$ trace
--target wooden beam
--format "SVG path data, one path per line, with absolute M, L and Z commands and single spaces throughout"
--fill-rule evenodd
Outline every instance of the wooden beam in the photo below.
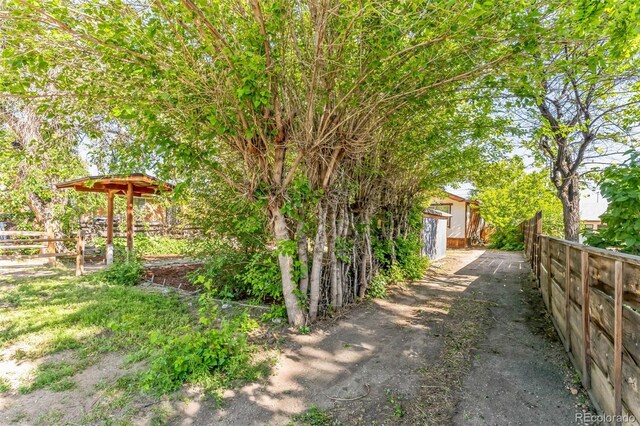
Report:
M 38 238 L 34 239 L 12 239 L 0 240 L 0 248 L 3 248 L 3 245 L 7 244 L 38 243 L 42 243 L 51 241 L 58 242 L 75 241 L 75 238 L 55 238 L 51 239 L 47 238 Z
M 107 229 L 105 253 L 105 261 L 107 265 L 113 264 L 113 227 L 114 205 L 114 197 L 115 195 L 113 191 L 108 192 L 107 209 Z
M 615 410 L 614 415 L 617 416 L 615 422 L 616 426 L 621 424 L 620 420 L 622 415 L 622 376 L 623 318 L 623 264 L 620 260 L 616 260 L 614 269 L 615 271 L 615 302 L 614 306 L 615 310 L 614 323 L 614 384 L 614 404 Z
M 84 271 L 84 238 L 83 231 L 79 229 L 77 238 L 76 249 L 76 265 L 75 276 L 79 276 L 83 275 Z
M 31 249 L 41 249 L 46 248 L 49 246 L 40 244 L 41 245 L 31 244 L 15 244 L 11 245 L 0 245 L 0 251 L 5 250 L 12 250 Z
M 126 216 L 126 222 L 127 244 L 127 249 L 128 255 L 131 255 L 133 251 L 133 196 L 133 183 L 128 183 L 127 199 Z
M 572 247 L 565 245 L 565 272 L 564 270 L 565 278 L 565 291 L 564 295 L 565 309 L 565 349 L 567 352 L 571 352 L 571 333 L 570 310 L 570 302 L 571 280 L 571 254 L 570 252 Z
M 31 231 L 0 231 L 0 236 L 31 236 L 35 237 L 42 236 L 47 236 L 47 232 Z
M 124 190 L 115 190 L 107 188 L 88 188 L 80 186 L 77 186 L 73 188 L 79 192 L 105 193 L 113 190 L 115 195 L 127 195 L 129 189 L 125 188 Z M 150 196 L 156 194 L 156 192 L 144 189 L 138 188 L 134 190 L 134 196 L 140 198 L 147 196 Z
M 48 253 L 50 254 L 54 254 L 56 253 L 56 249 L 55 242 L 50 240 L 55 239 L 55 235 L 53 229 L 53 228 L 50 224 L 47 228 L 47 237 L 50 241 L 48 243 Z M 49 259 L 49 265 L 53 267 L 55 267 L 57 263 L 56 257 L 54 256 Z
M 590 302 L 589 297 L 590 293 L 589 284 L 589 253 L 583 250 L 581 253 L 581 270 L 582 292 L 582 318 L 583 340 L 583 357 L 584 361 L 583 372 L 583 385 L 586 390 L 590 390 L 591 386 L 591 354 L 590 317 Z

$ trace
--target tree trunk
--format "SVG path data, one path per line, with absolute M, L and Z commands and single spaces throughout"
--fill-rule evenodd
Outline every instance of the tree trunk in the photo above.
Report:
M 303 228 L 304 228 L 304 223 L 302 220 L 298 222 L 297 229 L 297 243 L 298 257 L 301 267 L 301 275 L 299 281 L 299 287 L 300 291 L 306 298 L 308 293 L 309 275 L 308 266 L 308 240 Z
M 320 294 L 320 283 L 322 275 L 322 265 L 326 240 L 326 232 L 325 227 L 327 208 L 322 202 L 318 206 L 318 226 L 315 239 L 312 261 L 312 265 L 310 281 L 309 314 L 310 321 L 314 321 L 317 317 Z
M 360 279 L 360 283 L 358 293 L 358 297 L 362 299 L 365 295 L 368 287 L 369 278 L 370 280 L 368 271 L 371 272 L 371 259 L 370 232 L 370 228 L 369 219 L 366 213 L 364 217 L 365 223 L 365 230 L 363 236 L 363 244 L 361 266 Z
M 64 237 L 61 223 L 55 216 L 55 206 L 66 204 L 67 198 L 61 194 L 61 191 L 56 189 L 53 183 L 51 183 L 51 190 L 54 195 L 50 201 L 46 202 L 34 192 L 30 191 L 26 193 L 26 198 L 28 207 L 34 215 L 36 221 L 41 225 L 44 230 L 52 229 L 53 233 L 56 238 L 60 238 Z M 63 242 L 55 242 L 56 252 L 62 252 L 66 250 Z
M 336 252 L 336 239 L 337 235 L 336 224 L 336 208 L 335 206 L 330 209 L 329 218 L 329 223 L 330 231 L 328 249 L 329 249 L 330 271 L 330 285 L 331 305 L 337 308 L 338 304 L 338 268 Z
M 580 217 L 580 194 L 578 176 L 572 176 L 569 184 L 563 189 L 561 187 L 558 191 L 558 195 L 562 203 L 563 207 L 564 234 L 566 240 L 577 242 L 579 241 Z
M 390 239 L 391 253 L 390 252 L 391 260 L 391 265 L 394 265 L 396 262 L 396 243 L 394 235 L 395 229 L 395 222 L 392 213 L 390 220 L 390 229 L 388 238 Z
M 295 286 L 293 278 L 293 259 L 291 255 L 279 252 L 278 259 L 281 275 L 283 293 L 289 324 L 296 326 L 300 326 L 305 324 L 305 319 L 303 310 L 299 303 L 299 300 L 295 293 Z M 276 205 L 271 211 L 274 221 L 274 236 L 277 243 L 289 240 L 289 234 L 284 216 Z
M 340 307 L 343 306 L 344 291 L 344 276 L 345 272 L 344 263 L 341 259 L 336 257 L 336 265 L 335 263 L 337 282 L 337 300 L 336 307 Z M 347 227 L 347 218 L 344 209 L 340 209 L 338 212 L 338 219 L 336 227 L 336 238 L 341 238 L 341 241 L 343 241 L 345 237 L 345 230 Z

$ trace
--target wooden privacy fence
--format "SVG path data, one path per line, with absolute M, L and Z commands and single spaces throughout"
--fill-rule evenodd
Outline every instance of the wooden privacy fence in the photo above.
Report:
M 52 230 L 45 231 L 0 231 L 0 260 L 15 260 L 39 258 L 48 258 L 50 267 L 56 266 L 58 257 L 76 257 L 76 276 L 81 276 L 84 272 L 84 257 L 85 239 L 82 231 L 79 230 L 77 238 L 59 238 L 55 237 Z M 70 242 L 75 241 L 75 252 L 56 252 L 56 242 Z M 32 252 L 38 250 L 38 253 L 32 254 L 25 254 L 25 252 Z
M 531 262 L 544 302 L 571 360 L 581 376 L 583 385 L 600 413 L 609 416 L 606 423 L 619 424 L 638 424 L 634 419 L 640 419 L 640 315 L 640 257 L 592 247 L 552 237 L 542 234 L 542 215 L 539 211 L 535 217 L 521 224 L 524 240 L 526 256 Z

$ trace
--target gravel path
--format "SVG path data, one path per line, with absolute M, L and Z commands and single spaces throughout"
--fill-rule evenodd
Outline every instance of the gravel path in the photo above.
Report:
M 480 275 L 473 287 L 477 295 L 495 302 L 491 309 L 493 324 L 486 337 L 475 352 L 472 370 L 463 382 L 462 394 L 453 423 L 463 425 L 567 425 L 576 424 L 576 413 L 588 410 L 588 405 L 580 404 L 587 400 L 579 385 L 573 384 L 567 356 L 545 312 L 542 300 L 531 279 L 529 264 L 525 263 L 521 253 L 513 253 L 489 251 L 457 273 L 461 274 Z

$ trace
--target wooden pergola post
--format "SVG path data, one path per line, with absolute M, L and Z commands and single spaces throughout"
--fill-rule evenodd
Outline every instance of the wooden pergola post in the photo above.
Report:
M 106 251 L 105 256 L 106 260 L 106 264 L 109 265 L 113 263 L 113 233 L 114 199 L 115 194 L 112 190 L 107 193 L 108 197 L 107 208 L 107 224 L 106 247 Z
M 72 180 L 55 184 L 58 189 L 70 188 L 80 192 L 106 193 L 108 197 L 107 214 L 107 231 L 105 260 L 107 264 L 113 263 L 114 252 L 113 247 L 114 229 L 113 231 L 114 196 L 126 196 L 126 218 L 127 256 L 131 255 L 133 251 L 134 224 L 133 219 L 133 197 L 149 197 L 164 192 L 170 192 L 174 189 L 173 185 L 162 182 L 153 177 L 139 173 L 128 175 L 115 175 L 91 176 Z
M 130 181 L 128 184 L 127 193 L 126 221 L 127 250 L 128 257 L 132 254 L 133 250 L 133 185 Z

